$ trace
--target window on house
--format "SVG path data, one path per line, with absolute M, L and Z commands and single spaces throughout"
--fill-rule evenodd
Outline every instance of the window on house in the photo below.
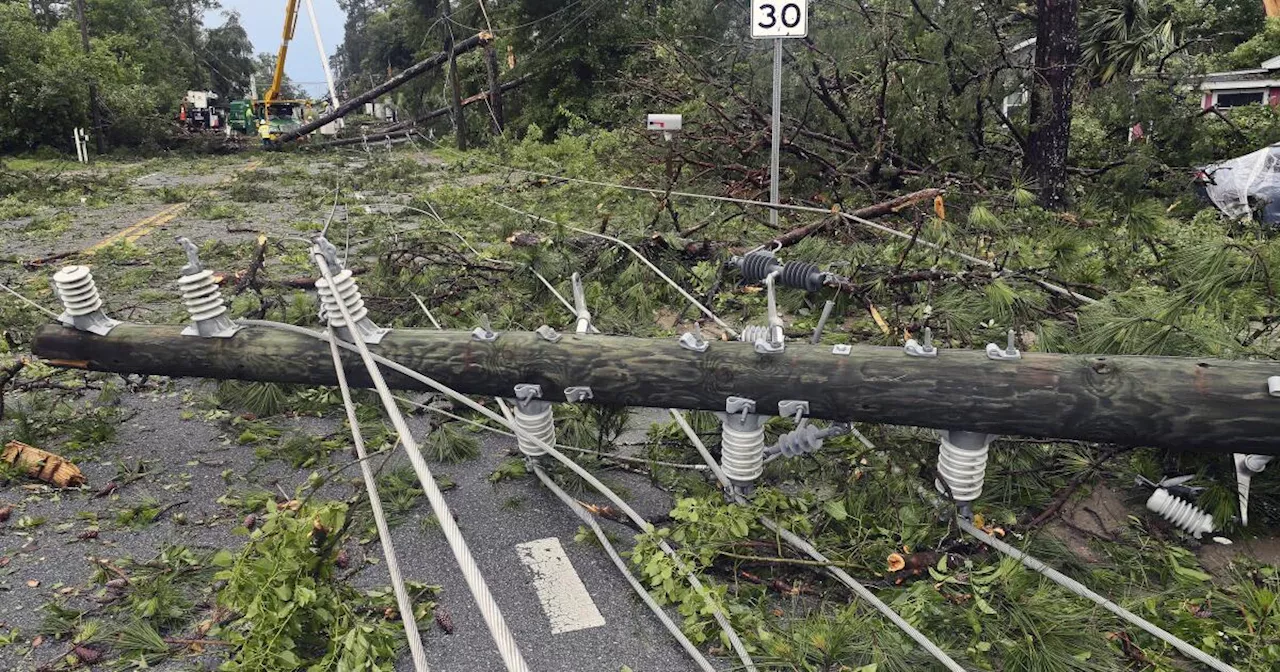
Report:
M 1214 105 L 1221 109 L 1225 109 L 1234 107 L 1247 105 L 1262 104 L 1266 102 L 1267 93 L 1266 90 L 1252 90 L 1250 91 L 1240 91 L 1220 92 L 1214 93 Z

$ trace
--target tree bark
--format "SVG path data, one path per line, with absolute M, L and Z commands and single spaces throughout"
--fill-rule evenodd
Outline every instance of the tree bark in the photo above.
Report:
M 833 354 L 831 347 L 788 342 L 784 354 L 760 355 L 748 343 L 714 342 L 703 354 L 682 348 L 675 340 L 566 334 L 555 344 L 529 332 L 504 332 L 492 343 L 474 341 L 469 332 L 395 329 L 370 349 L 466 394 L 509 397 L 518 383 L 539 384 L 547 400 L 561 402 L 568 386 L 588 386 L 594 394 L 589 403 L 723 411 L 729 395 L 754 399 L 758 414 L 777 414 L 779 400 L 808 400 L 811 417 L 1039 437 L 1049 437 L 1201 451 L 1280 454 L 1280 400 L 1268 395 L 1267 377 L 1280 374 L 1280 363 L 1163 357 L 1062 355 L 1024 352 L 1018 361 L 993 361 L 982 351 L 942 349 L 937 358 L 910 357 L 899 348 L 854 345 L 848 356 Z M 182 327 L 121 324 L 104 337 L 52 324 L 37 331 L 32 352 L 55 365 L 110 372 L 335 385 L 335 374 L 327 344 L 308 336 L 249 325 L 229 339 L 181 336 Z M 343 352 L 350 384 L 367 388 L 371 383 L 356 354 Z M 403 389 L 425 389 L 422 384 L 384 367 L 388 385 Z
M 1060 210 L 1066 208 L 1068 199 L 1067 164 L 1071 120 L 1072 90 L 1079 57 L 1078 18 L 1079 0 L 1037 0 L 1038 19 L 1033 91 L 1030 110 L 1031 131 L 1028 139 L 1027 174 L 1037 183 L 1040 204 L 1047 209 Z
M 454 42 L 453 27 L 450 22 L 451 16 L 451 0 L 442 0 L 443 27 L 445 31 L 444 52 L 450 54 L 448 75 L 451 91 L 451 103 L 452 107 L 457 149 L 461 151 L 467 149 L 467 137 L 466 124 L 461 101 L 461 87 L 458 75 L 456 56 L 452 55 Z
M 502 87 L 499 81 L 499 73 L 496 50 L 493 43 L 485 44 L 484 53 L 488 83 L 488 100 L 493 122 L 492 127 L 494 135 L 501 135 L 505 124 L 502 101 Z

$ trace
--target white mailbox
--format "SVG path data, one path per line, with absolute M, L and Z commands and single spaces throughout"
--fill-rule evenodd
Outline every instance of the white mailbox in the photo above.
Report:
M 651 131 L 658 131 L 669 132 L 682 130 L 682 115 L 676 114 L 649 114 L 647 117 L 647 129 Z

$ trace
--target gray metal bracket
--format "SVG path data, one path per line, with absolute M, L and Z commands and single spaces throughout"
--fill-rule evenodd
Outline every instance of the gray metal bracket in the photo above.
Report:
M 810 413 L 810 405 L 808 401 L 800 400 L 783 400 L 778 403 L 779 416 L 786 417 L 792 417 L 798 422 L 805 416 Z
M 564 393 L 568 402 L 573 403 L 579 403 L 589 399 L 593 399 L 594 395 L 592 389 L 586 386 L 565 387 Z
M 993 342 L 986 345 L 986 354 L 990 359 L 998 361 L 1015 361 L 1023 359 L 1021 353 L 1016 347 L 1014 329 L 1009 329 L 1007 335 L 1007 347 L 1003 350 Z
M 686 332 L 679 337 L 678 342 L 681 348 L 700 353 L 705 352 L 709 349 L 709 343 L 703 336 L 699 326 L 695 324 L 693 330 Z
M 904 351 L 908 356 L 927 358 L 936 358 L 938 355 L 938 349 L 932 345 L 932 331 L 930 327 L 925 327 L 924 334 L 923 343 L 917 342 L 914 338 L 907 341 L 904 346 Z
M 552 343 L 556 343 L 562 340 L 562 335 L 553 328 L 544 324 L 536 329 L 535 332 L 541 339 Z

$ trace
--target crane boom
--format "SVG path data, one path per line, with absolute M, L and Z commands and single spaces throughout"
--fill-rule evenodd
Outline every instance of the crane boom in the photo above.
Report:
M 298 16 L 297 9 L 297 0 L 287 0 L 282 43 L 279 49 L 271 85 L 264 95 L 263 101 L 268 106 L 278 97 L 283 80 L 286 57 L 289 43 L 294 35 Z

